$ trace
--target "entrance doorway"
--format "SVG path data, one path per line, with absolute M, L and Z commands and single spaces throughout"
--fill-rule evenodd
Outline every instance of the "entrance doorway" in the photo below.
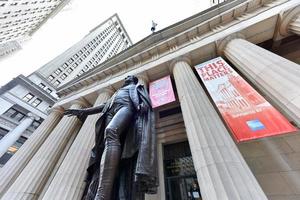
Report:
M 182 142 L 168 145 L 164 145 L 164 165 L 165 177 L 166 199 L 169 200 L 201 200 L 201 196 L 199 188 L 191 154 L 188 142 Z

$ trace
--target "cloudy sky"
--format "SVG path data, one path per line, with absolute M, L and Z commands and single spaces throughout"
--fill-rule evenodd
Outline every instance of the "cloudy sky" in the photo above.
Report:
M 209 7 L 209 0 L 187 0 L 183 1 L 165 0 L 153 0 L 149 1 L 141 0 L 110 0 L 106 1 L 94 0 L 73 0 L 69 8 L 58 14 L 53 18 L 49 20 L 33 35 L 32 39 L 28 41 L 23 45 L 23 49 L 15 53 L 0 60 L 0 67 L 2 71 L 0 74 L 0 86 L 4 85 L 14 77 L 18 76 L 19 74 L 28 75 L 64 51 L 85 36 L 89 31 L 115 13 L 117 13 L 119 16 L 133 43 L 137 42 L 150 34 L 151 22 L 153 19 L 158 25 L 157 30 L 162 29 L 201 11 Z

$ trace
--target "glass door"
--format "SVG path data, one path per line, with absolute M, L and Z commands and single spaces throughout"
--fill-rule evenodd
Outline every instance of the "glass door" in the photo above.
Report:
M 165 174 L 166 200 L 201 200 L 201 196 L 200 191 L 197 180 L 196 174 L 194 169 L 193 162 L 189 147 L 188 142 L 183 142 L 164 146 L 164 162 Z

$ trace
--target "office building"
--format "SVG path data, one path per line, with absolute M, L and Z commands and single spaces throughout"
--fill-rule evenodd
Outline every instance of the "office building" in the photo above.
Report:
M 93 29 L 81 40 L 64 52 L 43 66 L 31 75 L 29 77 L 31 80 L 33 76 L 36 79 L 44 80 L 43 83 L 51 86 L 56 89 L 61 86 L 74 79 L 105 61 L 129 47 L 132 43 L 117 14 L 115 14 Z
M 68 4 L 69 0 L 64 1 L 62 0 L 4 0 L 0 2 L 0 58 L 15 51 L 21 48 L 20 42 L 21 44 L 24 40 L 28 40 L 49 18 L 54 16 L 59 11 L 67 4 Z
M 31 135 L 39 126 L 47 116 L 47 113 L 50 107 L 55 103 L 55 99 L 48 93 L 44 90 L 38 86 L 34 84 L 27 78 L 22 75 L 20 75 L 8 83 L 0 88 L 0 103 L 1 101 L 0 120 L 0 166 L 4 165 L 20 147 Z

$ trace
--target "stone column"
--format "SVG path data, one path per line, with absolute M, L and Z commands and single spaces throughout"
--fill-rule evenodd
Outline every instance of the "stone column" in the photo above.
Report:
M 92 147 L 94 145 L 95 129 L 95 124 L 100 115 L 101 114 L 97 114 L 88 116 L 69 150 L 64 160 L 58 170 L 55 176 L 42 199 L 45 200 L 81 200 L 85 186 L 84 180 L 86 175 L 86 169 L 87 169 Z M 114 91 L 110 89 L 104 89 L 99 95 L 94 105 L 95 106 L 99 105 L 107 101 L 113 93 Z
M 273 53 L 247 41 L 240 38 L 225 38 L 220 44 L 220 51 L 224 53 L 224 54 L 246 78 L 250 81 L 263 93 L 270 99 L 287 115 L 294 120 L 297 125 L 300 125 L 300 67 L 299 65 Z
M 30 161 L 15 181 L 3 196 L 0 200 L 34 200 L 38 198 L 54 167 L 64 149 L 66 144 L 73 134 L 81 124 L 80 120 L 75 116 L 72 117 L 64 116 L 48 137 L 37 152 Z M 84 101 L 77 101 L 70 107 L 74 109 L 81 108 L 87 105 Z
M 43 143 L 57 124 L 62 116 L 63 110 L 60 106 L 59 108 L 54 108 L 49 115 L 30 137 L 13 156 L 3 167 L 0 172 L 0 198 L 21 172 L 27 164 Z
M 288 30 L 289 28 L 289 31 L 298 35 L 300 35 L 300 14 L 298 14 L 292 21 L 289 25 Z
M 35 117 L 33 114 L 29 113 L 28 114 L 28 115 L 17 127 L 6 134 L 0 141 L 0 157 L 4 155 L 10 146 L 12 146 L 20 137 L 27 128 L 29 128 L 32 123 L 35 119 Z
M 298 6 L 288 11 L 283 14 L 282 19 L 279 26 L 279 31 L 280 35 L 285 36 L 283 37 L 290 35 L 288 34 L 293 33 L 299 35 L 300 35 L 300 6 Z
M 197 79 L 192 70 L 187 59 L 183 58 L 177 60 L 172 63 L 174 76 L 180 102 L 188 139 L 199 184 L 201 193 L 204 200 L 218 200 L 222 199 L 233 200 L 267 200 L 265 195 L 236 146 L 224 125 Z

